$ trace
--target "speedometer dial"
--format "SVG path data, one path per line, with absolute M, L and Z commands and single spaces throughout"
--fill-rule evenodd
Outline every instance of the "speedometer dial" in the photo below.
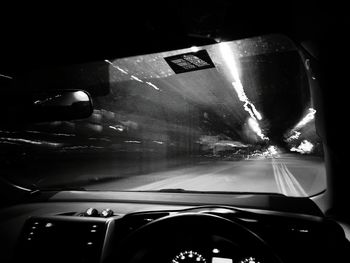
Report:
M 175 257 L 172 261 L 172 263 L 196 263 L 207 262 L 205 258 L 202 255 L 195 251 L 190 250 L 188 251 L 184 251 L 175 256 Z

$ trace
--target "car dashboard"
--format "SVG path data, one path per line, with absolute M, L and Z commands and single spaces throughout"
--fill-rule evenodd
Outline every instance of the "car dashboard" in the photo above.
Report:
M 4 208 L 0 211 L 0 236 L 3 250 L 1 262 L 85 262 L 167 262 L 171 263 L 190 262 L 230 263 L 255 262 L 333 262 L 344 261 L 348 244 L 342 228 L 335 222 L 326 218 L 309 198 L 297 198 L 265 194 L 215 194 L 135 192 L 63 191 L 41 193 L 28 198 L 27 202 Z

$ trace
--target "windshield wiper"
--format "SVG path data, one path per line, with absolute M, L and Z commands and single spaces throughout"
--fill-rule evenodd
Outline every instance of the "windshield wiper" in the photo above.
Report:
M 159 192 L 175 193 L 191 192 L 199 192 L 197 191 L 190 191 L 180 188 L 163 188 L 165 189 L 156 190 Z
M 47 187 L 43 188 L 38 188 L 37 191 L 87 191 L 87 189 L 82 187 Z
M 139 191 L 142 192 L 156 192 L 175 193 L 191 193 L 216 194 L 228 194 L 247 195 L 267 195 L 286 196 L 280 193 L 259 192 L 247 192 L 227 191 L 206 191 L 190 190 L 186 190 L 182 188 L 164 188 L 162 189 L 157 190 L 153 190 Z

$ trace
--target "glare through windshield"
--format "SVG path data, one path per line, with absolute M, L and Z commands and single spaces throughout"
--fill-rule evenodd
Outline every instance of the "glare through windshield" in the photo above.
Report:
M 279 193 L 290 196 L 310 196 L 318 193 L 326 188 L 322 143 L 315 131 L 315 117 L 317 113 L 311 100 L 309 81 L 305 64 L 298 51 L 291 41 L 281 36 L 272 35 L 179 50 L 119 59 L 108 58 L 99 62 L 31 72 L 24 76 L 20 83 L 26 88 L 78 88 L 87 90 L 93 97 L 94 109 L 92 116 L 87 119 L 30 124 L 20 128 L 2 128 L 0 132 L 0 167 L 2 176 L 15 183 L 33 188 L 63 188 L 82 187 L 93 190 L 154 191 L 164 189 L 181 189 L 189 191 L 226 192 L 260 192 Z

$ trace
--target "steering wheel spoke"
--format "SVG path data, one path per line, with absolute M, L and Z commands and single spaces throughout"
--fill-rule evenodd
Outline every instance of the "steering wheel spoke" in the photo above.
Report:
M 279 258 L 263 239 L 237 221 L 233 221 L 219 216 L 205 213 L 182 213 L 161 218 L 153 221 L 137 229 L 126 238 L 117 249 L 113 257 L 114 262 L 135 263 L 158 262 L 167 262 L 171 263 L 176 262 L 212 262 L 212 258 L 218 257 L 233 258 L 237 263 L 244 262 L 239 259 L 244 257 L 244 255 L 258 255 L 261 263 L 264 262 L 281 263 Z

